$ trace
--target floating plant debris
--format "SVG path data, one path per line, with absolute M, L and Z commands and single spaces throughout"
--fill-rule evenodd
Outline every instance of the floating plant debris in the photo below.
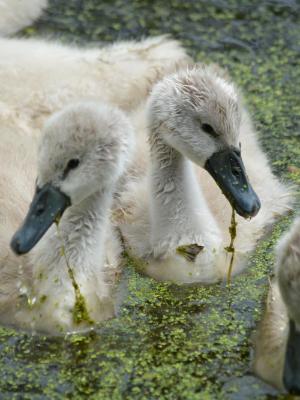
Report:
M 80 288 L 75 278 L 74 273 L 67 258 L 63 241 L 59 228 L 59 218 L 55 221 L 57 229 L 57 232 L 62 244 L 61 245 L 61 254 L 64 258 L 67 266 L 68 273 L 74 289 L 75 295 L 75 302 L 73 310 L 73 322 L 78 325 L 83 322 L 87 322 L 89 324 L 94 324 L 94 322 L 91 318 L 88 312 L 85 299 L 81 292 L 80 293 Z
M 232 207 L 231 225 L 230 223 L 229 231 L 231 239 L 230 242 L 229 246 L 224 248 L 228 253 L 231 253 L 231 256 L 227 274 L 227 283 L 230 284 L 234 258 L 235 254 L 234 242 L 237 234 L 237 223 L 235 217 L 235 212 L 233 208 Z
M 193 243 L 193 244 L 177 246 L 176 251 L 178 254 L 183 256 L 187 261 L 194 262 L 197 256 L 204 248 L 205 247 L 197 244 L 198 243 Z

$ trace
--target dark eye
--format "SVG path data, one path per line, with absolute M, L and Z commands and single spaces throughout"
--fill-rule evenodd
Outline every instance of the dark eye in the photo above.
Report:
M 79 159 L 70 159 L 67 164 L 63 173 L 63 179 L 66 178 L 66 177 L 70 171 L 71 170 L 76 169 L 78 166 L 80 162 Z
M 77 168 L 77 167 L 79 164 L 79 159 L 73 159 L 69 160 L 69 161 L 66 168 L 69 170 Z
M 208 134 L 214 137 L 217 137 L 218 135 L 215 131 L 211 125 L 207 124 L 205 124 L 205 123 L 201 125 L 201 129 Z

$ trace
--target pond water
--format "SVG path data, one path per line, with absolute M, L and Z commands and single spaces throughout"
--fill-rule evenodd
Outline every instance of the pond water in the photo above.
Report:
M 129 261 L 122 277 L 120 289 L 124 298 L 117 317 L 85 335 L 75 335 L 62 338 L 35 336 L 5 328 L 0 328 L 0 399 L 52 399 L 71 398 L 112 399 L 274 399 L 282 398 L 278 392 L 251 375 L 252 334 L 260 317 L 268 285 L 268 275 L 273 267 L 273 245 L 289 223 L 291 217 L 286 217 L 276 224 L 251 258 L 248 273 L 236 278 L 230 287 L 221 284 L 204 287 L 183 287 L 160 283 L 139 275 Z M 229 69 L 230 73 L 243 90 L 250 110 L 260 134 L 261 141 L 270 158 L 275 173 L 296 184 L 300 183 L 299 89 L 300 83 L 299 55 L 300 45 L 300 5 L 296 0 L 240 1 L 235 0 L 189 1 L 169 0 L 164 2 L 140 0 L 129 1 L 70 0 L 66 2 L 51 0 L 49 9 L 39 22 L 22 32 L 27 36 L 57 37 L 67 42 L 102 44 L 116 40 L 168 33 L 181 40 L 196 60 L 206 62 L 217 62 Z

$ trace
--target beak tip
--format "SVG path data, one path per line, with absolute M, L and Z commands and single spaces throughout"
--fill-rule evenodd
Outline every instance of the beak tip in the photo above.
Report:
M 19 255 L 24 254 L 24 253 L 21 248 L 21 243 L 19 239 L 17 233 L 12 239 L 10 243 L 10 246 L 13 252 L 17 255 Z
M 70 198 L 55 187 L 50 184 L 46 184 L 43 188 L 36 192 L 22 226 L 18 230 L 11 239 L 10 246 L 12 250 L 16 255 L 20 255 L 28 253 L 39 241 L 44 235 L 55 220 L 58 215 L 62 215 L 65 209 L 71 205 Z
M 236 204 L 232 204 L 233 207 L 239 215 L 245 218 L 251 218 L 255 217 L 258 213 L 261 207 L 261 203 L 258 197 L 256 195 L 256 197 L 251 203 L 245 204 L 242 207 Z

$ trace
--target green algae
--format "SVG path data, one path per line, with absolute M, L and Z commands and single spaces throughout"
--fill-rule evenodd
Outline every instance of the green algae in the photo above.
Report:
M 72 312 L 73 318 L 73 322 L 77 325 L 81 324 L 82 323 L 87 323 L 91 325 L 95 323 L 91 318 L 89 314 L 84 296 L 81 294 L 79 286 L 75 280 L 73 272 L 71 269 L 68 269 L 70 278 L 72 275 L 72 283 L 75 293 L 75 302 L 74 307 Z
M 80 290 L 80 288 L 77 282 L 72 268 L 67 257 L 64 244 L 61 235 L 59 227 L 59 217 L 56 222 L 57 233 L 60 238 L 61 242 L 61 255 L 65 261 L 68 273 L 70 279 L 74 290 L 75 300 L 74 306 L 72 311 L 73 321 L 76 326 L 82 323 L 87 323 L 91 325 L 95 323 L 91 318 L 88 311 L 85 299 Z
M 154 281 L 137 273 L 134 263 L 129 261 L 121 280 L 120 287 L 124 292 L 117 318 L 102 324 L 89 334 L 54 338 L 35 336 L 9 329 L 0 328 L 0 397 L 4 399 L 50 399 L 73 398 L 106 399 L 243 399 L 284 398 L 278 392 L 251 376 L 252 333 L 261 317 L 263 304 L 268 288 L 268 276 L 272 270 L 274 245 L 291 220 L 289 215 L 275 225 L 251 257 L 247 273 L 235 278 L 229 287 L 223 284 L 207 286 L 183 287 Z M 172 0 L 164 3 L 157 1 L 93 0 L 64 2 L 52 0 L 49 9 L 40 21 L 25 31 L 25 35 L 34 37 L 42 35 L 58 37 L 62 40 L 83 43 L 87 41 L 98 45 L 109 41 L 165 33 L 170 33 L 185 44 L 193 57 L 202 62 L 216 62 L 227 68 L 234 80 L 244 91 L 248 106 L 260 135 L 260 140 L 270 159 L 274 172 L 284 180 L 299 184 L 300 153 L 299 140 L 299 120 L 300 108 L 297 90 L 300 80 L 300 70 L 298 66 L 299 20 L 299 3 L 292 1 L 227 0 L 201 1 L 186 1 Z
M 231 225 L 230 223 L 229 230 L 230 238 L 230 242 L 229 246 L 225 247 L 225 249 L 228 253 L 232 253 L 231 254 L 227 275 L 227 283 L 230 284 L 231 282 L 231 278 L 233 265 L 235 253 L 234 242 L 237 235 L 237 225 L 238 225 L 235 218 L 235 211 L 232 207 Z
M 46 295 L 42 295 L 39 300 L 41 304 L 45 303 L 46 299 L 47 301 L 47 296 Z

